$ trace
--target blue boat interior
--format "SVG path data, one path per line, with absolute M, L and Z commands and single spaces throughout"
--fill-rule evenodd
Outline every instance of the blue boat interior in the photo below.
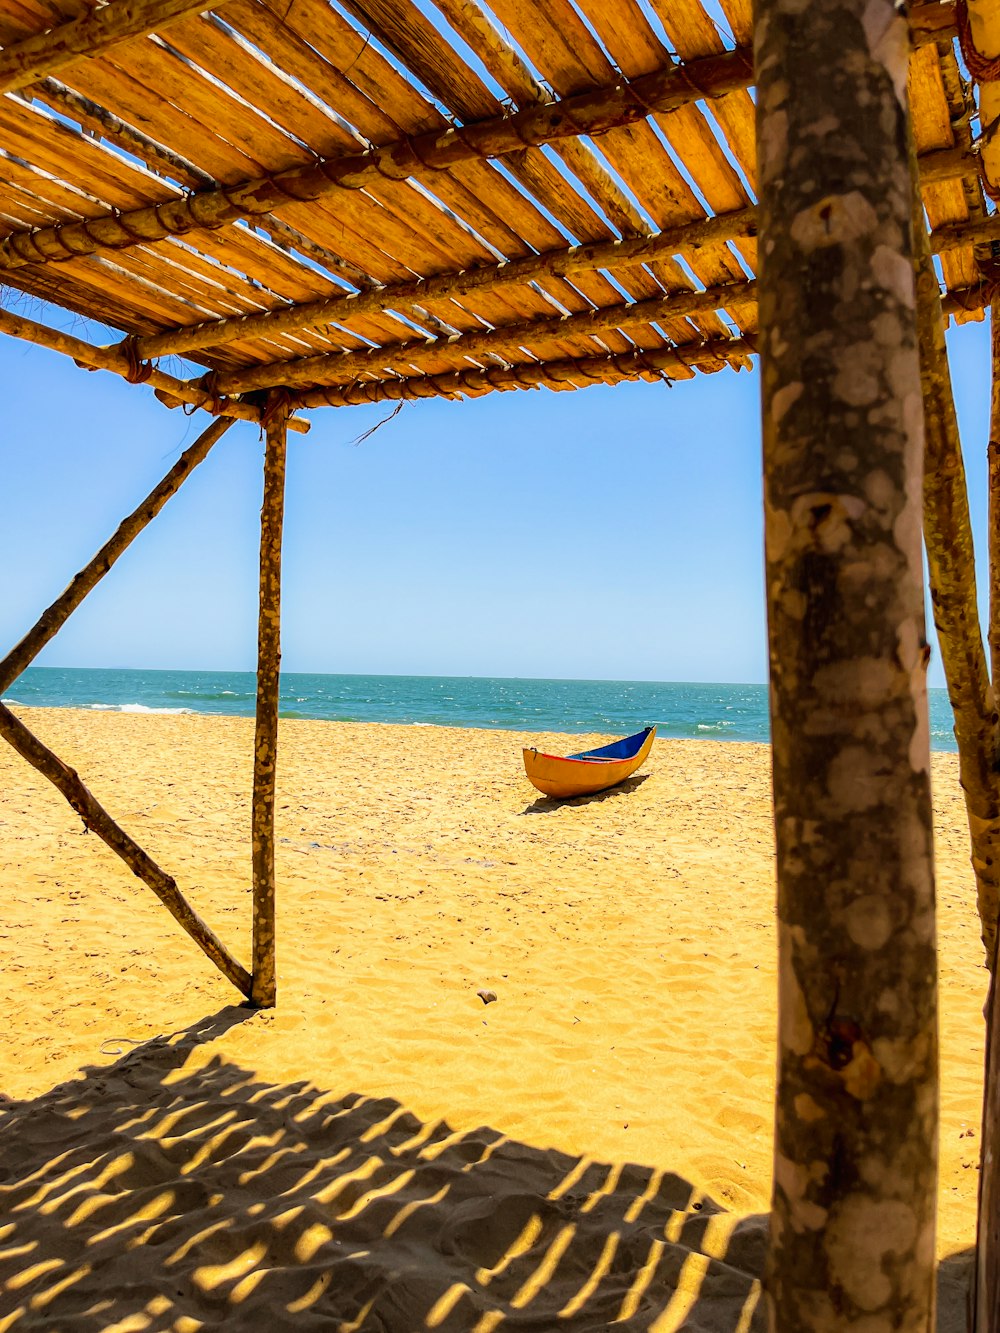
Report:
M 654 727 L 647 727 L 642 731 L 616 741 L 605 746 L 567 756 L 570 759 L 593 760 L 622 760 L 632 758 L 638 751 Z

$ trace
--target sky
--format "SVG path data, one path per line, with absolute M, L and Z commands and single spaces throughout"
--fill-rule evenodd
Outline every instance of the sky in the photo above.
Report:
M 412 402 L 364 442 L 357 438 L 389 414 L 391 405 L 313 412 L 311 433 L 289 436 L 284 566 L 283 671 L 762 683 L 767 675 L 758 371 L 705 374 L 673 386 L 637 383 L 567 392 L 497 392 L 475 402 Z M 13 644 L 209 422 L 165 409 L 148 388 L 77 368 L 67 357 L 0 336 L 5 429 L 0 497 L 0 557 L 7 572 L 0 607 L 0 649 Z M 236 423 L 36 660 L 39 666 L 251 670 L 255 669 L 257 570 L 263 445 L 252 423 Z M 989 367 L 988 325 L 953 328 L 949 341 L 980 566 L 985 559 Z M 935 649 L 928 683 L 945 683 Z

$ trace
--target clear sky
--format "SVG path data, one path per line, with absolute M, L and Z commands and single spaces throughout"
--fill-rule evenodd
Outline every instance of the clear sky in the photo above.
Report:
M 413 403 L 362 444 L 355 439 L 392 410 L 384 407 L 316 411 L 309 436 L 290 435 L 284 576 L 283 669 L 297 671 L 753 682 L 766 680 L 758 375 L 726 371 L 669 387 L 642 383 L 567 392 L 510 392 L 470 402 Z M 5 427 L 0 514 L 0 557 L 7 572 L 0 607 L 0 646 L 14 643 L 209 420 L 166 410 L 147 388 L 79 369 L 65 357 L 0 337 Z M 40 665 L 253 670 L 255 661 L 257 555 L 262 449 L 257 428 L 237 422 L 36 661 Z M 980 563 L 985 555 L 986 448 L 989 399 L 988 328 L 966 324 L 949 335 Z M 944 684 L 936 652 L 929 683 Z

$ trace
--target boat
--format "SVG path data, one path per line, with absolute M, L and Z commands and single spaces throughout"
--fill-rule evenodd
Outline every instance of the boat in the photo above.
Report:
M 623 782 L 641 766 L 649 754 L 656 732 L 655 725 L 599 748 L 563 757 L 540 752 L 534 747 L 522 750 L 527 777 L 538 790 L 549 796 L 563 799 L 600 792 Z

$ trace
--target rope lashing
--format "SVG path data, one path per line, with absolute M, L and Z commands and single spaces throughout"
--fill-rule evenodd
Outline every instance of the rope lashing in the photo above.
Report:
M 994 57 L 986 57 L 977 48 L 973 38 L 968 10 L 968 0 L 956 0 L 955 14 L 960 46 L 964 62 L 974 80 L 979 83 L 1000 81 L 1000 54 Z
M 123 341 L 121 346 L 127 362 L 127 368 L 124 377 L 129 383 L 138 384 L 147 382 L 153 373 L 153 366 L 151 362 L 142 359 L 138 350 L 138 335 L 128 335 Z

